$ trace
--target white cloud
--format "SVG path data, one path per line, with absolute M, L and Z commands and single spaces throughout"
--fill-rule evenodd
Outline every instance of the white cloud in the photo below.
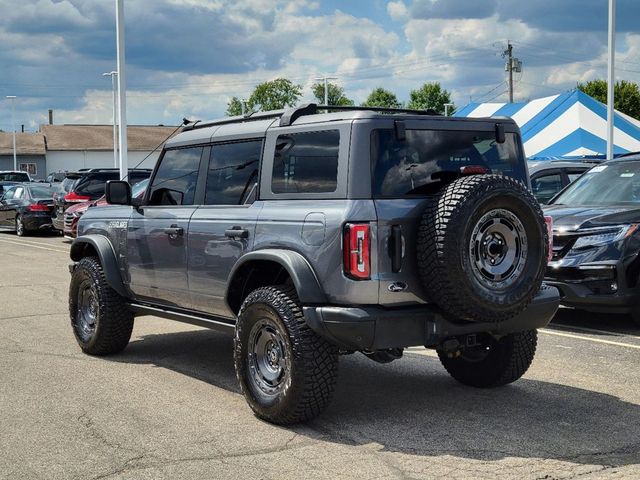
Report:
M 404 2 L 402 0 L 398 1 L 392 1 L 387 4 L 387 11 L 390 16 L 393 20 L 399 21 L 404 20 L 408 17 L 408 11 L 407 7 Z

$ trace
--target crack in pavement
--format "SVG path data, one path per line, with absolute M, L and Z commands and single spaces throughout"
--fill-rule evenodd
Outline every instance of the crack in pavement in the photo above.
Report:
M 45 313 L 32 314 L 20 316 L 2 317 L 0 317 L 0 320 L 16 320 L 37 317 L 43 317 L 60 315 L 64 315 L 68 314 L 68 310 L 63 312 Z

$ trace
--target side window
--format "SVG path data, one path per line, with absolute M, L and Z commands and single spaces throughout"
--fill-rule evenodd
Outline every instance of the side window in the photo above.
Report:
M 149 205 L 193 205 L 200 161 L 202 155 L 203 147 L 192 147 L 183 149 L 169 150 L 165 152 L 150 188 Z
M 272 193 L 322 193 L 335 192 L 337 188 L 337 180 L 339 145 L 340 136 L 338 130 L 324 131 L 282 135 L 277 138 L 272 178 Z
M 22 187 L 17 187 L 14 194 L 13 199 L 22 199 L 25 197 L 24 192 L 24 188 Z
M 205 201 L 205 205 L 239 205 L 245 203 L 256 187 L 258 179 L 258 172 L 262 149 L 262 140 L 254 140 L 245 142 L 215 145 L 212 147 L 207 179 Z
M 553 196 L 563 188 L 561 174 L 559 173 L 552 174 L 541 176 L 531 180 L 532 188 L 534 195 L 540 204 L 546 204 Z
M 581 176 L 586 170 L 578 171 L 572 170 L 567 171 L 567 173 L 569 181 L 569 183 L 571 183 Z
M 16 193 L 16 188 L 13 188 L 6 190 L 4 196 L 3 195 L 3 200 L 10 200 L 14 199 L 15 191 Z

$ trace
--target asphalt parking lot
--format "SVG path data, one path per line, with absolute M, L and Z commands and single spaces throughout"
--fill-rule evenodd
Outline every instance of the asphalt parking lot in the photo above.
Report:
M 561 310 L 550 327 L 540 332 L 537 356 L 530 371 L 516 384 L 493 390 L 477 390 L 459 385 L 448 376 L 433 353 L 418 349 L 406 353 L 403 359 L 388 365 L 378 365 L 358 354 L 342 358 L 335 401 L 323 416 L 308 425 L 282 429 L 255 419 L 240 394 L 233 371 L 231 338 L 210 331 L 150 317 L 137 319 L 131 343 L 121 355 L 97 359 L 81 354 L 72 335 L 67 314 L 68 260 L 69 244 L 52 235 L 20 239 L 10 232 L 0 232 L 0 478 L 86 479 L 207 478 L 360 478 L 640 478 L 640 332 L 624 317 Z

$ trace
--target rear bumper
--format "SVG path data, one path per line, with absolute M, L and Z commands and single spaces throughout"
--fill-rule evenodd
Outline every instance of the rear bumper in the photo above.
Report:
M 31 215 L 23 215 L 23 221 L 24 227 L 28 230 L 34 230 L 47 229 L 52 228 L 52 217 L 48 214 L 38 215 L 37 214 Z
M 446 338 L 473 333 L 490 332 L 499 335 L 545 327 L 551 320 L 559 307 L 559 293 L 555 287 L 543 286 L 527 309 L 515 317 L 499 324 L 474 322 L 454 323 L 444 318 L 435 307 L 427 306 L 389 309 L 377 306 L 355 307 L 323 306 L 308 306 L 303 308 L 306 321 L 314 331 L 342 349 L 353 350 L 372 350 L 416 346 L 437 346 Z

